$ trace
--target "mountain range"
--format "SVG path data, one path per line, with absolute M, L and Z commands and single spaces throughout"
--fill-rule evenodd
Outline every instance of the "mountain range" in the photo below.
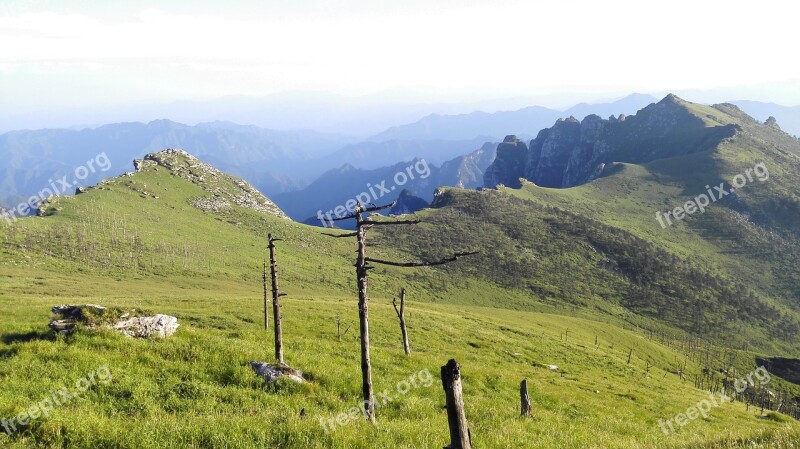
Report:
M 433 198 L 435 189 L 440 186 L 453 186 L 461 188 L 476 188 L 482 185 L 484 171 L 494 159 L 496 144 L 488 142 L 469 154 L 456 157 L 437 166 L 425 159 L 415 158 L 409 161 L 375 169 L 361 169 L 349 164 L 327 172 L 304 189 L 274 196 L 274 200 L 294 219 L 311 224 L 321 224 L 317 214 L 320 210 L 323 214 L 362 195 L 367 199 L 363 202 L 391 202 L 398 198 L 402 191 L 407 191 L 429 203 Z M 379 185 L 384 188 L 375 190 Z M 409 175 L 407 182 L 405 174 Z
M 155 151 L 133 161 L 132 171 L 40 205 L 38 216 L 0 222 L 0 299 L 5 314 L 0 341 L 0 374 L 4 378 L 0 416 L 17 416 L 46 390 L 69 384 L 98 366 L 106 366 L 114 378 L 10 437 L 0 432 L 0 443 L 22 448 L 39 441 L 55 446 L 140 447 L 143 440 L 161 447 L 203 446 L 315 448 L 423 446 L 447 441 L 447 422 L 434 372 L 451 358 L 461 364 L 464 398 L 476 447 L 505 448 L 536 439 L 536 447 L 672 448 L 705 447 L 790 447 L 799 439 L 797 368 L 800 364 L 800 143 L 771 120 L 756 120 L 731 104 L 707 106 L 669 96 L 631 116 L 564 118 L 526 143 L 508 131 L 500 145 L 490 142 L 466 156 L 441 165 L 424 164 L 420 158 L 396 164 L 382 172 L 351 167 L 325 175 L 344 186 L 321 183 L 307 194 L 323 196 L 341 188 L 363 190 L 363 180 L 399 192 L 398 209 L 370 216 L 374 223 L 366 227 L 369 301 L 359 308 L 354 262 L 356 243 L 352 233 L 314 227 L 289 219 L 286 208 L 246 182 L 191 154 L 192 148 Z M 73 336 L 55 335 L 47 326 L 53 304 L 93 304 L 174 315 L 181 324 L 174 336 L 153 342 L 79 328 Z M 280 299 L 281 326 L 287 362 L 306 373 L 305 384 L 285 383 L 266 386 L 250 369 L 252 360 L 271 360 L 274 325 L 267 329 L 264 297 L 268 294 L 268 235 L 273 236 Z M 372 376 L 376 390 L 399 393 L 378 410 L 378 427 L 354 421 L 333 429 L 322 425 L 361 405 L 360 336 L 357 321 L 368 303 Z M 759 369 L 768 369 L 768 382 L 672 434 L 658 423 L 708 399 L 710 392 Z M 404 353 L 393 297 L 407 292 L 405 308 L 412 353 Z M 536 415 L 520 418 L 520 382 L 526 378 Z M 411 174 L 426 184 L 389 188 Z M 433 186 L 444 173 L 457 187 Z M 49 372 L 46 385 L 30 372 Z M 480 185 L 488 177 L 490 188 L 457 188 Z M 412 217 L 390 216 L 417 210 Z M 596 176 L 582 176 L 602 165 Z M 418 197 L 432 191 L 432 201 Z
M 358 184 L 365 185 L 378 174 L 369 172 L 419 158 L 440 167 L 482 146 L 484 142 L 498 142 L 511 133 L 522 140 L 529 140 L 562 117 L 577 117 L 559 126 L 566 128 L 592 114 L 603 117 L 631 115 L 652 102 L 653 96 L 634 94 L 613 102 L 597 104 L 579 104 L 562 111 L 535 106 L 490 114 L 481 112 L 457 115 L 431 115 L 412 123 L 392 127 L 363 141 L 348 136 L 307 131 L 279 131 L 224 122 L 203 123 L 191 126 L 161 119 L 148 123 L 122 123 L 78 130 L 54 129 L 12 132 L 0 135 L 0 202 L 13 206 L 25 202 L 65 175 L 69 175 L 102 149 L 112 166 L 109 173 L 91 172 L 82 184 L 96 183 L 104 176 L 121 173 L 120 163 L 165 147 L 185 147 L 221 169 L 246 179 L 265 194 L 278 197 L 287 193 L 319 190 L 320 182 L 311 185 L 323 176 L 336 185 L 342 184 L 332 179 L 331 170 L 338 170 L 344 177 L 343 162 L 364 172 L 348 172 L 363 177 Z M 796 110 L 766 103 L 740 102 L 745 110 L 752 109 L 758 115 L 770 113 L 778 119 L 777 123 L 788 131 L 800 128 Z M 300 206 L 290 205 L 294 218 L 304 220 L 303 214 L 322 205 L 322 201 Z M 458 184 L 458 177 L 442 178 L 443 185 Z M 414 187 L 415 193 L 429 199 L 433 191 L 415 191 L 423 187 Z M 580 173 L 585 179 L 592 173 Z

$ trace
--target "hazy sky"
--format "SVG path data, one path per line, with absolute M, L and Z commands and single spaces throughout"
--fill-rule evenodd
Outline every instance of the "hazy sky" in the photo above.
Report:
M 800 79 L 799 61 L 795 51 L 797 20 L 794 12 L 780 10 L 787 3 L 710 1 L 514 1 L 430 0 L 378 1 L 315 0 L 255 1 L 175 1 L 165 2 L 116 0 L 103 5 L 87 0 L 0 0 L 0 101 L 6 109 L 32 110 L 68 105 L 92 105 L 173 100 L 183 98 L 210 98 L 235 94 L 258 95 L 287 90 L 322 91 L 359 95 L 404 86 L 499 89 L 542 93 L 575 90 L 598 92 L 645 92 L 753 84 Z

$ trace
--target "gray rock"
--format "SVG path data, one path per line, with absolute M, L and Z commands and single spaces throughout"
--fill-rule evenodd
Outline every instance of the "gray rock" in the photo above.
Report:
M 484 174 L 484 186 L 492 188 L 500 184 L 516 188 L 520 187 L 519 179 L 524 177 L 526 161 L 528 157 L 528 148 L 525 143 L 520 140 L 514 135 L 510 135 L 505 137 L 504 141 L 497 146 L 495 161 L 487 168 Z
M 106 320 L 89 320 L 90 317 L 102 316 L 107 312 L 107 308 L 99 305 L 92 304 L 80 305 L 61 305 L 53 307 L 52 312 L 59 317 L 49 323 L 49 327 L 55 331 L 67 335 L 71 334 L 79 323 L 90 329 L 112 329 L 124 335 L 137 338 L 168 337 L 174 334 L 179 326 L 177 318 L 162 314 L 146 317 L 130 317 L 131 313 L 127 312 L 121 314 L 118 319 L 111 317 Z M 92 311 L 87 315 L 86 310 Z
M 173 335 L 177 330 L 179 326 L 177 318 L 162 314 L 158 314 L 150 317 L 135 317 L 126 319 L 118 322 L 112 325 L 112 328 L 124 335 L 137 338 L 146 338 L 157 337 L 164 338 Z
M 263 362 L 251 361 L 250 366 L 258 376 L 263 378 L 268 385 L 273 383 L 282 377 L 285 377 L 290 380 L 300 383 L 305 382 L 302 372 L 282 364 L 277 365 L 269 364 Z

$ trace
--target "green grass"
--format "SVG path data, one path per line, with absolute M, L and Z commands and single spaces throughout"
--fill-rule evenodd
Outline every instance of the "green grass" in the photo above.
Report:
M 14 448 L 241 447 L 319 448 L 440 447 L 448 443 L 443 391 L 437 381 L 439 368 L 452 357 L 462 363 L 467 413 L 476 447 L 659 448 L 797 447 L 800 425 L 779 415 L 763 420 L 740 404 L 728 404 L 672 435 L 663 435 L 657 423 L 689 408 L 707 395 L 669 372 L 688 360 L 687 373 L 695 376 L 703 367 L 686 354 L 645 338 L 643 326 L 687 338 L 678 323 L 654 319 L 646 307 L 628 304 L 632 276 L 651 275 L 643 285 L 663 288 L 702 272 L 682 267 L 659 271 L 641 255 L 667 253 L 713 259 L 725 251 L 696 236 L 680 251 L 677 246 L 688 233 L 655 235 L 621 195 L 638 191 L 648 172 L 639 166 L 625 166 L 621 178 L 603 178 L 621 214 L 600 213 L 602 194 L 589 187 L 554 192 L 527 188 L 513 192 L 448 192 L 459 201 L 419 215 L 427 221 L 417 227 L 370 233 L 370 256 L 385 259 L 433 258 L 461 250 L 480 249 L 482 255 L 440 268 L 406 269 L 383 267 L 370 272 L 371 322 L 375 391 L 393 390 L 402 381 L 427 370 L 435 378 L 430 386 L 413 388 L 379 409 L 377 427 L 358 419 L 328 434 L 320 424 L 360 404 L 360 371 L 353 241 L 321 235 L 325 231 L 237 207 L 218 213 L 204 212 L 189 205 L 210 193 L 159 166 L 116 179 L 78 196 L 53 202 L 47 216 L 0 224 L 0 417 L 11 417 L 103 366 L 109 367 L 113 380 L 58 408 L 11 438 L 0 432 L 0 445 Z M 70 337 L 56 336 L 47 329 L 51 306 L 68 303 L 140 309 L 177 316 L 182 327 L 167 340 L 141 341 L 111 333 L 82 330 Z M 271 361 L 272 334 L 262 329 L 261 273 L 268 231 L 284 240 L 278 243 L 281 289 L 290 294 L 284 300 L 285 361 L 310 375 L 311 383 L 266 389 L 247 364 L 250 360 Z M 764 323 L 743 321 L 732 331 L 769 349 L 794 351 L 798 342 L 764 337 Z M 413 355 L 405 357 L 391 298 L 403 286 L 409 291 L 407 313 Z M 531 384 L 534 417 L 518 418 L 518 384 L 526 376 Z M 754 369 L 755 352 L 733 352 L 739 372 Z M 336 340 L 336 317 L 354 326 L 341 341 Z M 726 274 L 727 258 L 709 268 L 713 275 Z M 764 304 L 783 304 L 762 291 Z M 710 289 L 699 289 L 705 299 L 714 299 Z M 559 365 L 559 373 L 543 368 L 542 364 Z M 585 213 L 591 219 L 578 219 L 571 211 Z M 622 275 L 614 266 L 632 268 Z
M 67 338 L 48 333 L 46 325 L 54 298 L 40 293 L 20 294 L 18 281 L 30 272 L 14 271 L 0 282 L 0 306 L 3 310 L 0 416 L 11 417 L 41 400 L 51 390 L 74 385 L 78 379 L 106 365 L 114 378 L 109 384 L 93 387 L 84 397 L 65 404 L 12 438 L 0 433 L 0 442 L 9 447 L 263 447 L 310 448 L 425 447 L 446 444 L 448 435 L 438 370 L 451 357 L 462 363 L 467 413 L 476 447 L 571 447 L 622 448 L 737 447 L 726 441 L 765 438 L 774 445 L 800 437 L 800 425 L 792 420 L 762 419 L 739 404 L 729 404 L 713 411 L 709 419 L 690 423 L 676 435 L 664 436 L 657 420 L 668 419 L 707 396 L 673 374 L 665 374 L 685 357 L 631 331 L 603 322 L 552 314 L 414 302 L 415 291 L 409 291 L 408 317 L 412 356 L 404 356 L 397 323 L 388 297 L 374 297 L 370 305 L 375 391 L 394 390 L 394 401 L 378 409 L 378 425 L 374 427 L 359 419 L 326 434 L 319 421 L 332 419 L 360 403 L 360 382 L 357 333 L 352 330 L 337 342 L 335 316 L 347 323 L 357 321 L 357 307 L 352 296 L 292 295 L 284 300 L 284 325 L 287 363 L 308 372 L 313 381 L 305 386 L 283 385 L 269 392 L 246 364 L 251 360 L 271 361 L 272 335 L 261 328 L 261 304 L 258 286 L 229 282 L 192 287 L 164 280 L 116 281 L 80 276 L 67 278 L 35 273 L 64 294 L 55 302 L 96 303 L 120 308 L 141 307 L 177 316 L 182 326 L 173 338 L 144 342 L 105 332 L 82 332 Z M 528 377 L 535 411 L 530 419 L 518 418 L 518 382 Z M 395 393 L 398 383 L 427 369 L 434 377 L 429 386 L 412 387 L 407 394 Z M 540 364 L 558 364 L 560 373 L 541 368 Z M 79 281 L 85 290 L 72 292 L 71 280 Z M 634 353 L 631 365 L 625 363 L 630 349 Z M 653 365 L 647 375 L 645 359 Z

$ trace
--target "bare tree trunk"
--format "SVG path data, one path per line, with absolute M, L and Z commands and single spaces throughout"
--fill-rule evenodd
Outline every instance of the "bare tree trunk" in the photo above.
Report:
M 360 338 L 362 381 L 362 389 L 364 404 L 364 409 L 367 419 L 373 423 L 376 422 L 372 381 L 372 375 L 370 353 L 369 324 L 367 282 L 367 272 L 365 230 L 362 224 L 362 206 L 359 205 L 356 210 L 358 248 L 358 254 L 356 266 L 359 302 Z
M 280 299 L 284 294 L 279 291 L 277 271 L 277 264 L 275 254 L 275 247 L 274 242 L 280 239 L 274 239 L 269 233 L 269 245 L 271 272 L 272 286 L 273 317 L 274 321 L 275 347 L 275 357 L 279 364 L 285 364 L 284 360 L 282 336 L 282 321 Z
M 405 220 L 383 221 L 364 220 L 363 215 L 367 213 L 375 212 L 393 207 L 397 201 L 390 204 L 381 206 L 368 206 L 358 203 L 353 214 L 333 219 L 336 220 L 356 220 L 356 232 L 341 234 L 324 234 L 331 237 L 338 238 L 356 237 L 358 244 L 358 257 L 355 265 L 357 277 L 357 284 L 359 300 L 359 312 L 362 382 L 362 391 L 364 399 L 364 411 L 367 418 L 371 423 L 376 423 L 370 354 L 368 303 L 367 283 L 368 271 L 374 267 L 367 264 L 372 263 L 402 267 L 412 267 L 435 266 L 453 262 L 463 257 L 478 254 L 478 252 L 457 252 L 452 256 L 440 260 L 430 261 L 396 262 L 366 257 L 366 231 L 376 226 L 418 224 L 419 220 Z
M 530 396 L 529 398 L 527 379 L 523 379 L 521 382 L 520 387 L 521 412 L 521 416 L 529 416 L 532 408 L 531 403 Z
M 408 338 L 404 312 L 405 296 L 405 290 L 406 289 L 402 288 L 400 294 L 400 305 L 399 310 L 395 301 L 393 298 L 393 306 L 399 319 L 400 323 L 401 330 L 405 354 L 408 355 L 411 353 Z
M 450 359 L 446 365 L 441 367 L 441 378 L 446 397 L 446 407 L 448 418 L 448 422 L 450 433 L 450 445 L 445 449 L 472 449 L 471 437 L 466 418 L 464 408 L 460 370 L 460 365 L 454 359 Z
M 269 312 L 267 312 L 267 262 L 265 259 L 264 264 L 264 330 L 269 329 Z

